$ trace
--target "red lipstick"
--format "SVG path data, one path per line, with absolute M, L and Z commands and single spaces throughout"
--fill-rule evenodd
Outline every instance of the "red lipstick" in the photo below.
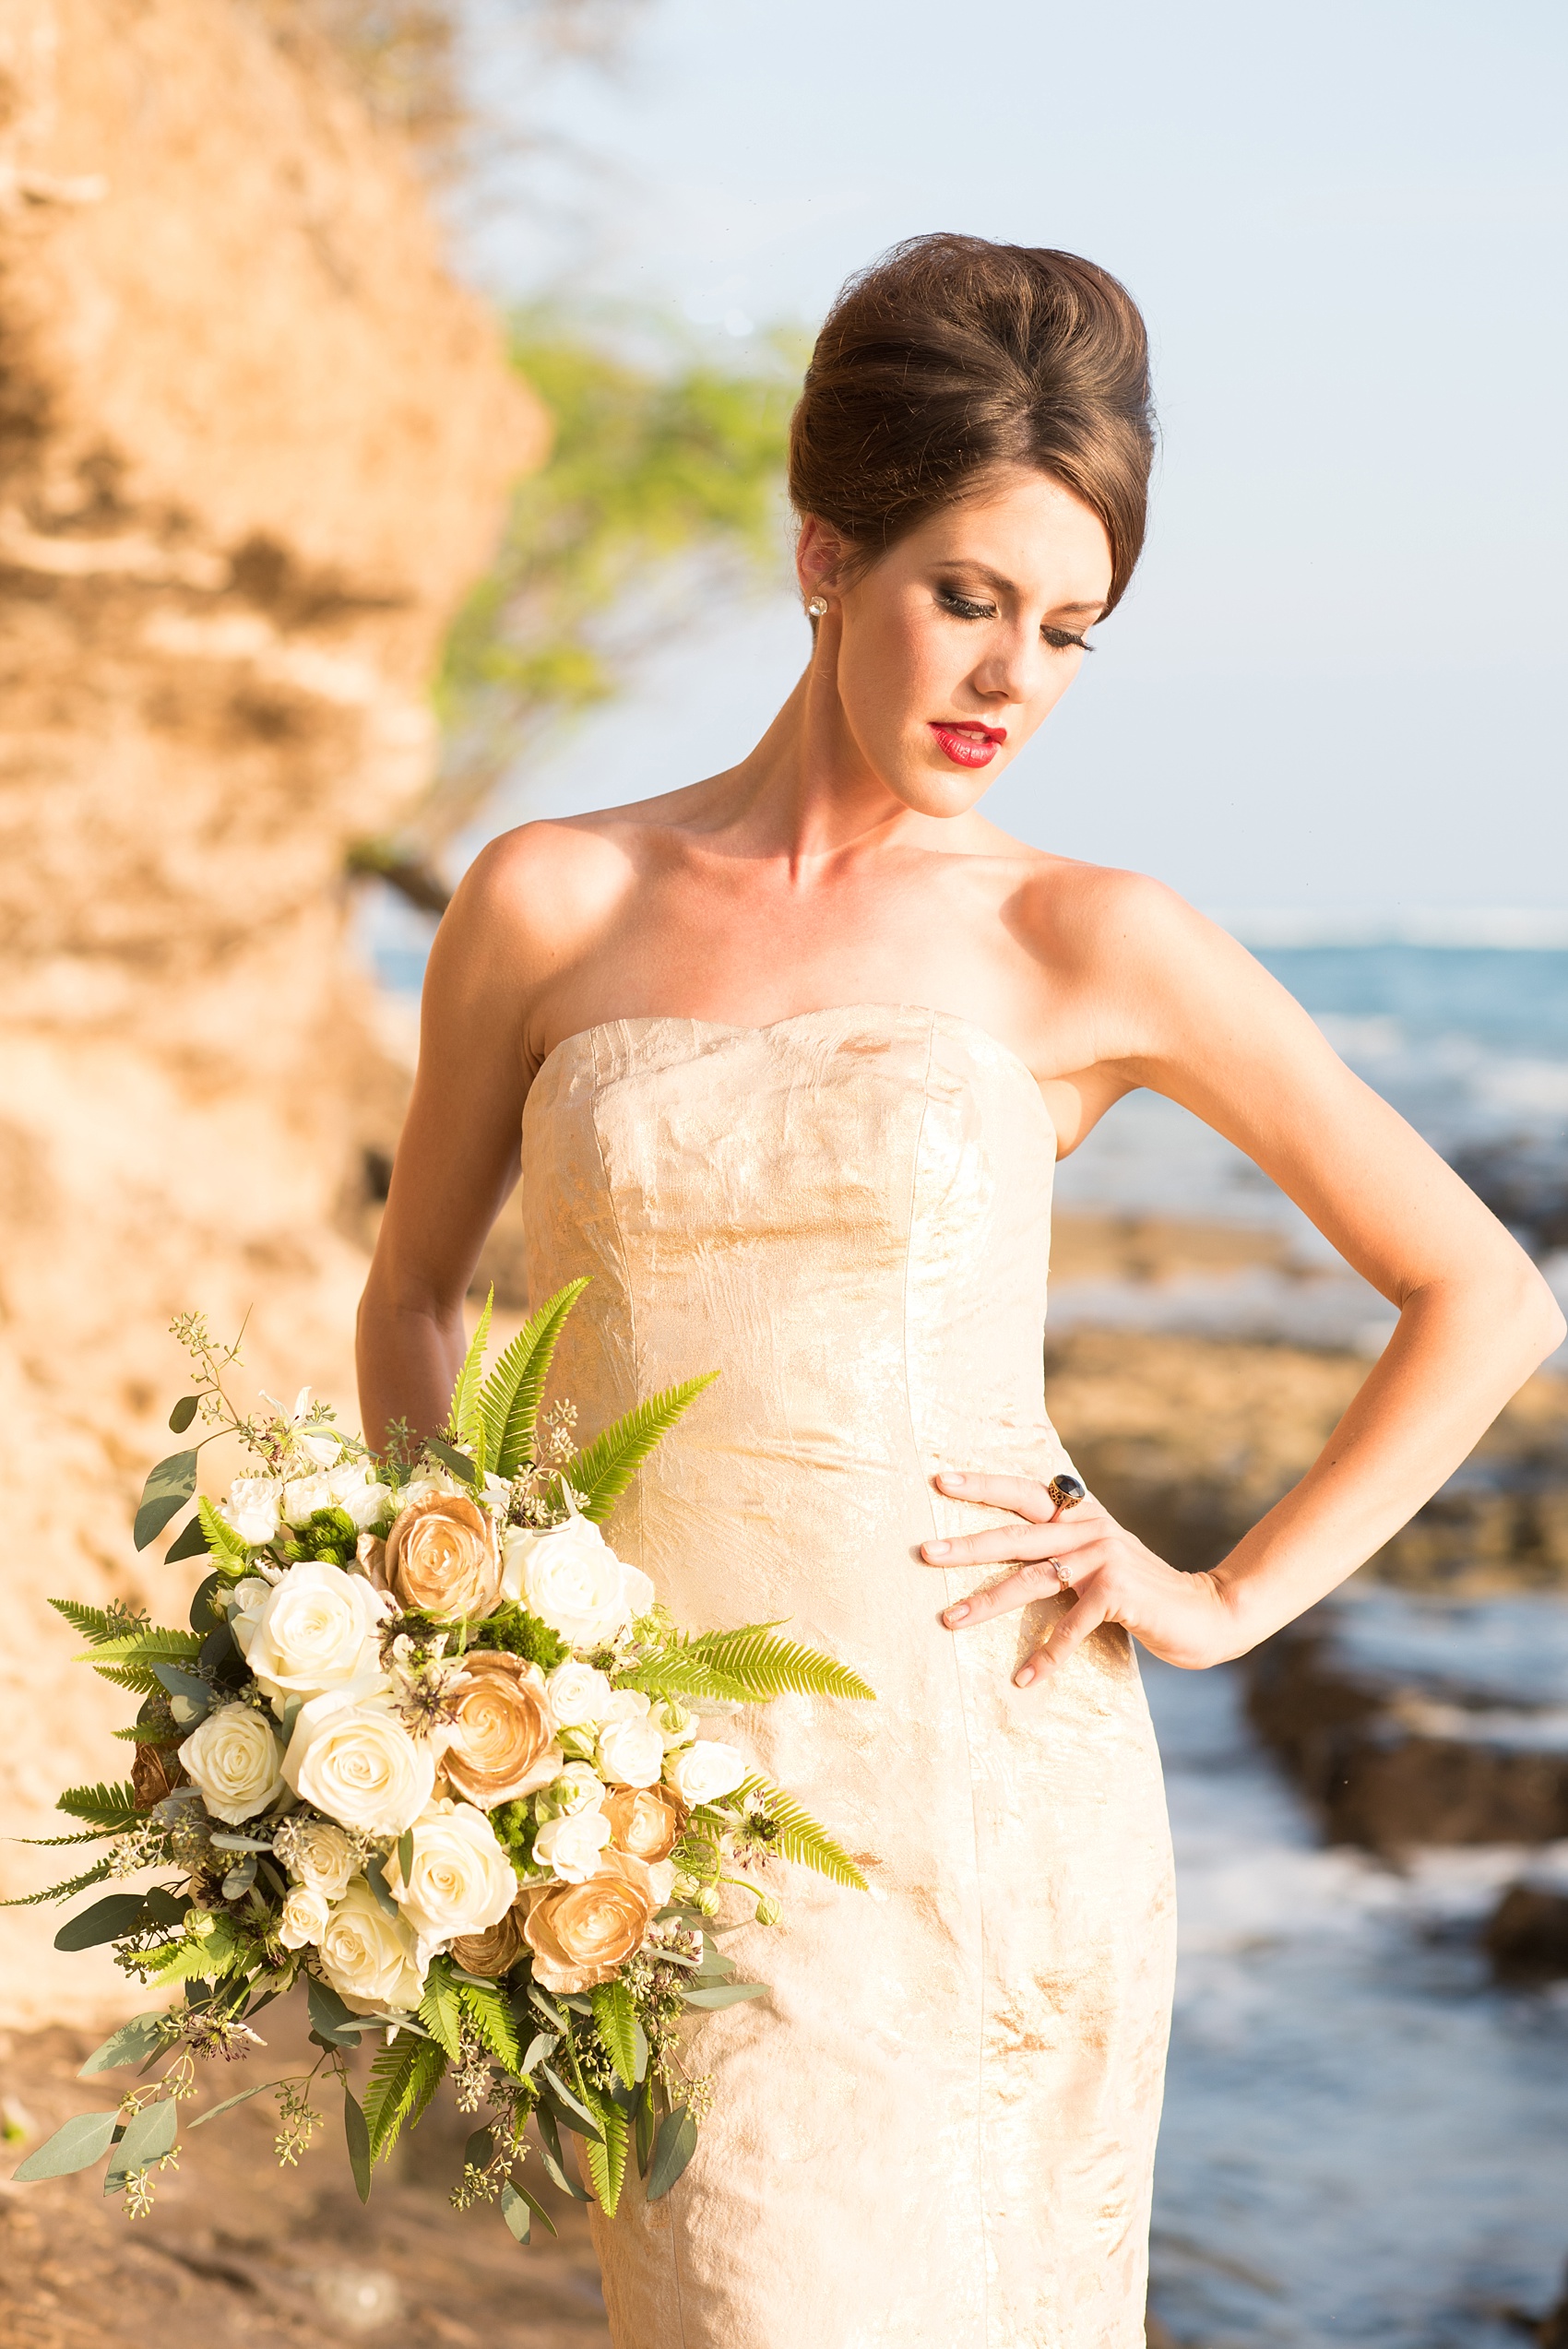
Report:
M 968 769 L 978 769 L 989 764 L 1006 739 L 1006 729 L 986 726 L 975 721 L 929 721 L 930 730 L 944 753 L 957 765 Z

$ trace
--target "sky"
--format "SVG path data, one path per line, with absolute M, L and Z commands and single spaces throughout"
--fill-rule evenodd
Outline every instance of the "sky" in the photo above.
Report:
M 1562 447 L 1568 197 L 1568 9 L 1530 0 L 1263 6 L 1122 0 L 1071 13 L 1024 1 L 646 0 L 613 73 L 571 65 L 521 89 L 504 41 L 480 42 L 483 94 L 590 156 L 584 224 L 573 233 L 509 201 L 504 167 L 465 225 L 470 267 L 501 295 L 554 283 L 676 308 L 719 349 L 772 322 L 815 324 L 844 277 L 900 237 L 940 227 L 1084 251 L 1125 279 L 1148 317 L 1163 436 L 1143 570 L 1066 699 L 983 803 L 998 823 L 1040 847 L 1157 872 L 1211 911 L 1414 919 L 1447 908 L 1568 908 L 1568 807 L 1562 725 L 1568 480 Z M 788 597 L 722 610 L 659 658 L 639 688 L 510 789 L 494 822 L 645 796 L 731 764 L 760 733 L 805 659 L 805 627 Z

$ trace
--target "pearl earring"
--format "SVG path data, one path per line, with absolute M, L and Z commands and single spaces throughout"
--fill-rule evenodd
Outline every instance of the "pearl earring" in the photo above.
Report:
M 828 609 L 827 601 L 824 597 L 817 595 L 811 598 L 806 606 L 807 614 L 811 617 L 818 620 L 826 615 Z

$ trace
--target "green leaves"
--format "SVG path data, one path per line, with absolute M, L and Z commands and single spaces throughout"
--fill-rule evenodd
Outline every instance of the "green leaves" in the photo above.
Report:
M 867 1890 L 866 1880 L 849 1855 L 791 1796 L 764 1777 L 753 1776 L 738 1790 L 737 1801 L 753 1793 L 760 1795 L 778 1833 L 772 1848 L 783 1857 L 812 1868 L 837 1883 L 855 1889 Z
M 503 1354 L 480 1392 L 479 1407 L 486 1433 L 488 1453 L 495 1474 L 510 1480 L 533 1455 L 538 1414 L 553 1353 L 567 1317 L 589 1281 L 579 1277 L 557 1292 L 532 1315 Z
M 608 1516 L 640 1464 L 695 1399 L 719 1374 L 713 1372 L 675 1384 L 647 1399 L 600 1434 L 570 1466 L 569 1482 L 581 1500 L 583 1513 L 597 1524 Z
M 473 1447 L 476 1465 L 481 1477 L 487 1464 L 487 1426 L 480 1408 L 480 1389 L 483 1360 L 492 1317 L 494 1291 L 492 1286 L 456 1382 L 449 1408 L 449 1426 L 456 1441 Z
M 774 1638 L 775 1623 L 760 1623 L 675 1640 L 619 1682 L 656 1696 L 763 1702 L 786 1692 L 858 1700 L 874 1700 L 874 1692 L 860 1675 L 833 1658 L 802 1644 Z
M 22 2163 L 13 2176 L 19 2182 L 31 2182 L 73 2174 L 92 2165 L 108 2151 L 120 2118 L 117 2110 L 75 2116 Z
M 526 2189 L 516 2186 L 509 2181 L 504 2181 L 501 2189 L 500 2206 L 503 2217 L 514 2237 L 521 2245 L 528 2245 L 530 2238 L 530 2221 L 533 2216 L 538 2216 L 553 2237 L 558 2231 L 545 2206 Z
M 119 1893 L 100 1900 L 76 1916 L 66 1921 L 53 1937 L 56 1949 L 67 1952 L 80 1951 L 126 1937 L 139 1930 L 147 1919 L 146 1901 L 141 1893 Z
M 599 2035 L 625 2088 L 635 2087 L 638 2075 L 636 2042 L 638 2036 L 635 2007 L 630 1990 L 620 1981 L 595 1986 L 590 1994 L 595 2022 Z
M 124 1833 L 143 1822 L 145 1817 L 137 1801 L 134 1788 L 129 1781 L 66 1788 L 58 1798 L 55 1809 L 111 1833 Z
M 491 2055 L 514 2077 L 521 2076 L 521 2052 L 515 2019 L 510 2004 L 494 1984 L 457 1983 L 457 1994 L 466 2015 Z
M 245 1569 L 249 1555 L 247 1546 L 220 1514 L 216 1507 L 206 1495 L 197 1495 L 197 1524 L 206 1548 L 220 1570 L 230 1575 L 237 1576 Z
M 624 2182 L 629 2144 L 629 2122 L 627 2114 L 606 2099 L 599 2106 L 603 2137 L 587 2141 L 586 2154 L 590 2178 L 599 2201 L 607 2215 L 614 2215 Z
M 373 2064 L 363 2106 L 373 2163 L 386 2159 L 404 2124 L 412 2127 L 422 2114 L 445 2070 L 446 2058 L 443 2049 L 432 2040 L 419 2039 L 401 2032 L 392 2045 L 380 2052 Z
M 113 2149 L 103 2188 L 105 2195 L 122 2190 L 131 2172 L 150 2168 L 174 2149 L 178 2132 L 178 2106 L 170 2097 L 148 2105 L 125 2122 L 124 2132 Z
M 187 1394 L 175 1403 L 170 1414 L 168 1423 L 170 1430 L 177 1434 L 183 1434 L 188 1430 L 195 1418 L 200 1404 L 200 1396 L 194 1394 Z
M 0 1907 L 14 1905 L 35 1905 L 65 1900 L 95 1883 L 104 1881 L 108 1875 L 109 1866 L 107 1859 L 101 1859 L 80 1874 L 25 1896 L 18 1896 L 0 1903 Z M 76 1841 L 79 1839 L 70 1838 L 62 1841 Z
M 652 2203 L 667 2195 L 689 2164 L 697 2145 L 698 2129 L 688 2106 L 683 2105 L 666 2115 L 658 2130 L 647 2186 L 647 2200 Z
M 196 1488 L 197 1454 L 194 1449 L 173 1454 L 155 1465 L 147 1478 L 134 1524 L 134 1541 L 138 1551 L 146 1548 L 192 1498 Z
M 452 1980 L 449 1963 L 438 1956 L 430 1965 L 424 1992 L 419 2010 L 420 2019 L 450 2060 L 460 2060 L 463 2009 L 458 1986 Z
M 161 2011 L 138 2015 L 118 2029 L 80 2067 L 77 2076 L 81 2078 L 141 2061 L 155 2054 L 164 2042 L 164 2018 Z
M 345 2133 L 351 2172 L 362 2204 L 367 2203 L 370 2197 L 372 2178 L 372 2160 L 370 2136 L 364 2111 L 345 2083 Z
M 768 1985 L 731 1981 L 695 1987 L 679 1992 L 686 2006 L 703 2010 L 715 2011 L 766 1995 Z

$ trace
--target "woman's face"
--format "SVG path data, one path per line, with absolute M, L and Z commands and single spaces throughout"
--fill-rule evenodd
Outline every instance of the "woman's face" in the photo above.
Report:
M 1099 614 L 1109 595 L 1112 564 L 1106 528 L 1090 509 L 1051 478 L 1021 466 L 993 477 L 973 501 L 944 510 L 917 528 L 849 586 L 834 584 L 843 543 L 812 516 L 802 528 L 799 555 L 802 590 L 829 600 L 813 659 L 830 661 L 847 726 L 866 764 L 896 796 L 920 813 L 948 817 L 967 813 L 1031 736 L 1071 682 L 1084 658 L 1083 632 Z

